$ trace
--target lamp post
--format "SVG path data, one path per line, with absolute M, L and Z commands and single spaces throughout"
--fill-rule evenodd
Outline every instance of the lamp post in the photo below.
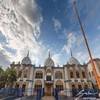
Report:
M 73 7 L 74 7 L 77 18 L 82 32 L 82 34 L 84 38 L 86 46 L 90 59 L 91 65 L 92 63 L 93 71 L 94 75 L 99 89 L 100 89 L 100 78 L 97 73 L 96 71 L 96 67 L 94 62 L 92 56 L 89 46 L 86 36 L 86 35 L 81 22 L 80 16 L 79 16 L 76 4 L 76 1 L 73 2 Z

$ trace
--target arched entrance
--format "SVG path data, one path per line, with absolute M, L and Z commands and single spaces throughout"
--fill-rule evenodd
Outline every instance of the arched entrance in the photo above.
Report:
M 39 80 L 38 79 L 35 83 L 34 89 L 37 90 L 41 89 L 42 87 L 42 82 Z
M 53 94 L 53 84 L 52 77 L 52 73 L 51 69 L 47 69 L 45 79 L 45 95 L 50 96 Z
M 56 89 L 61 90 L 63 90 L 63 82 L 60 80 L 59 79 L 56 83 Z

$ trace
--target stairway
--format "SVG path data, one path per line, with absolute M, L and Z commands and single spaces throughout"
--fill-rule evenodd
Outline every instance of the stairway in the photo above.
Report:
M 54 100 L 56 99 L 52 96 L 45 96 L 41 98 L 43 99 L 41 100 Z

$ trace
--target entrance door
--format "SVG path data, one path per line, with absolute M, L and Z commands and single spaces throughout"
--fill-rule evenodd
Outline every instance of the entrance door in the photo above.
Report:
M 52 85 L 48 84 L 46 84 L 45 87 L 45 95 L 50 96 L 52 95 Z

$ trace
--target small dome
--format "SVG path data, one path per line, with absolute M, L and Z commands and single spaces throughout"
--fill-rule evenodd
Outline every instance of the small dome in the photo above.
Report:
M 54 65 L 54 61 L 51 59 L 50 54 L 49 52 L 49 56 L 46 60 L 44 64 L 44 66 L 51 67 L 55 66 Z
M 76 59 L 77 58 L 71 57 L 68 62 L 68 64 L 72 64 L 70 65 L 74 64 L 76 65 L 80 64 L 78 60 Z
M 29 51 L 27 55 L 27 56 L 22 59 L 22 64 L 28 65 L 31 64 L 31 61 L 29 57 Z

